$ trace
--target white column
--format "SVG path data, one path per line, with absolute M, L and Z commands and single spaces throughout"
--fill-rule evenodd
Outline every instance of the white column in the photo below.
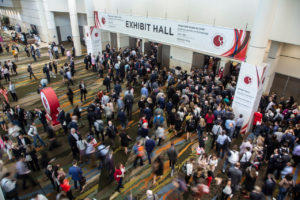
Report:
M 264 55 L 267 45 L 271 28 L 273 22 L 274 16 L 277 6 L 277 0 L 260 0 L 258 7 L 257 13 L 255 13 L 255 18 L 253 26 L 251 33 L 251 38 L 249 46 L 248 46 L 246 62 L 257 65 L 262 64 Z
M 58 44 L 58 39 L 56 27 L 55 23 L 54 14 L 53 12 L 49 11 L 48 2 L 47 0 L 43 0 L 43 4 L 45 16 L 46 21 L 48 30 L 48 37 L 50 42 L 56 42 L 54 43 Z
M 51 41 L 49 37 L 48 31 L 47 22 L 45 14 L 43 1 L 36 1 L 37 11 L 39 14 L 39 18 L 41 26 L 41 30 L 39 30 L 39 36 L 41 40 L 41 41 L 49 43 Z M 22 29 L 26 29 L 24 28 L 26 27 L 24 23 L 22 23 L 23 25 Z M 26 30 L 28 29 L 27 27 Z
M 80 39 L 79 27 L 78 22 L 77 11 L 76 0 L 68 0 L 68 4 L 69 8 L 70 19 L 72 34 L 73 42 L 75 49 L 75 56 L 81 56 L 82 54 Z
M 269 68 L 268 73 L 266 77 L 265 82 L 266 82 L 264 86 L 264 92 L 269 93 L 270 90 L 274 79 L 275 73 L 278 63 L 278 62 L 280 55 L 282 47 L 282 42 L 272 41 L 269 52 L 267 60 L 268 65 L 269 63 Z
M 94 11 L 93 0 L 85 0 L 85 4 L 87 20 L 87 24 L 89 27 L 94 26 L 95 26 L 94 17 Z

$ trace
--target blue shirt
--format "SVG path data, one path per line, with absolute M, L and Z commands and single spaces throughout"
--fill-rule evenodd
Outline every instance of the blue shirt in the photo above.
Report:
M 152 152 L 155 146 L 155 141 L 153 139 L 149 139 L 147 140 L 146 140 L 145 144 L 145 148 L 147 152 Z
M 69 175 L 71 175 L 73 180 L 75 181 L 79 181 L 80 180 L 82 176 L 82 172 L 81 168 L 80 168 L 76 166 L 73 166 L 69 168 Z
M 145 87 L 144 86 L 141 90 L 141 95 L 147 97 L 148 97 L 149 93 L 147 88 Z
M 226 139 L 228 138 L 229 141 L 231 141 L 229 137 L 228 136 L 224 134 L 225 135 L 219 135 L 216 142 L 219 144 L 223 145 Z
M 235 123 L 236 124 L 234 120 L 232 120 L 228 119 L 227 121 L 226 119 L 225 126 L 227 130 L 228 128 L 228 130 L 235 127 Z M 233 125 L 233 127 L 230 127 L 229 124 L 232 123 Z

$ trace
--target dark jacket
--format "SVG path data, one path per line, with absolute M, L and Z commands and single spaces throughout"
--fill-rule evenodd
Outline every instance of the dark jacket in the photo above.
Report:
M 72 121 L 68 124 L 68 129 L 74 128 L 77 132 L 78 129 L 78 126 L 76 122 Z
M 120 121 L 121 122 L 126 123 L 127 119 L 125 112 L 121 111 L 119 111 L 118 114 L 118 118 Z
M 167 153 L 169 160 L 176 162 L 177 160 L 177 156 L 178 154 L 175 148 L 176 147 L 172 147 L 168 149 L 167 152 Z
M 152 152 L 155 146 L 155 141 L 152 139 L 147 139 L 145 143 L 145 148 L 147 152 Z
M 81 93 L 85 93 L 86 94 L 87 93 L 87 89 L 85 83 L 84 85 L 84 89 L 81 84 L 79 84 L 79 88 Z
M 77 147 L 77 142 L 76 138 L 73 137 L 71 133 L 69 133 L 68 138 L 69 145 L 72 147 Z
M 273 180 L 267 179 L 264 185 L 263 190 L 264 194 L 267 196 L 271 196 L 273 194 L 276 184 Z
M 27 145 L 31 144 L 30 138 L 29 140 L 27 137 L 24 137 L 25 143 Z M 20 138 L 18 136 L 17 138 L 18 144 L 21 146 L 23 146 L 23 144 Z
M 65 113 L 63 109 L 61 112 L 59 112 L 57 120 L 61 123 L 61 126 L 65 120 Z
M 242 172 L 241 170 L 234 167 L 231 167 L 228 172 L 228 178 L 231 178 L 232 185 L 236 186 L 240 184 L 242 176 Z

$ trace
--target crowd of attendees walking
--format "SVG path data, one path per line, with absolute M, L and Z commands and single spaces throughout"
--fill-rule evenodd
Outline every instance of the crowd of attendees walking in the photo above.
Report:
M 164 172 L 168 171 L 163 163 L 168 160 L 176 198 L 182 199 L 187 193 L 197 200 L 213 195 L 220 199 L 227 199 L 239 195 L 255 200 L 276 198 L 282 200 L 288 197 L 298 199 L 300 188 L 296 181 L 295 169 L 299 166 L 300 157 L 299 106 L 292 96 L 286 99 L 273 93 L 262 96 L 259 107 L 255 114 L 249 132 L 241 132 L 244 121 L 243 115 L 236 116 L 231 106 L 233 99 L 240 66 L 230 65 L 230 72 L 224 76 L 217 68 L 216 60 L 208 57 L 204 65 L 189 72 L 176 68 L 168 69 L 160 65 L 157 60 L 158 46 L 154 42 L 148 52 L 144 54 L 138 49 L 112 49 L 108 44 L 103 54 L 87 55 L 84 59 L 85 69 L 98 73 L 99 78 L 103 78 L 104 89 L 99 89 L 92 103 L 87 106 L 85 119 L 83 119 L 82 108 L 78 105 L 74 105 L 74 82 L 76 72 L 74 60 L 75 48 L 67 52 L 68 61 L 62 66 L 59 73 L 67 87 L 66 93 L 73 108 L 72 114 L 58 107 L 58 119 L 64 134 L 64 141 L 69 144 L 74 160 L 68 172 L 64 172 L 60 165 L 53 163 L 53 159 L 48 158 L 47 153 L 58 146 L 54 128 L 47 120 L 45 111 L 36 108 L 34 111 L 25 111 L 19 104 L 14 108 L 10 106 L 6 92 L 2 93 L 5 98 L 1 115 L 1 128 L 7 133 L 0 138 L 1 153 L 6 153 L 9 160 L 16 160 L 17 179 L 23 180 L 22 189 L 26 189 L 28 180 L 34 186 L 38 184 L 32 175 L 32 171 L 44 170 L 45 174 L 58 194 L 57 199 L 74 199 L 67 173 L 71 176 L 74 187 L 83 193 L 86 179 L 78 164 L 89 161 L 91 166 L 108 172 L 110 181 L 117 181 L 116 191 L 122 192 L 123 184 L 127 174 L 126 165 L 115 160 L 113 151 L 122 146 L 125 155 L 133 156 L 133 168 L 150 164 L 153 172 L 153 186 L 163 180 Z M 1 160 L 1 186 L 7 199 L 18 199 L 16 183 Z M 48 82 L 38 88 L 38 92 L 50 82 L 52 77 L 56 77 L 59 68 L 53 57 L 59 58 L 58 45 L 50 45 L 48 51 L 51 62 L 42 68 Z M 183 137 L 185 144 L 194 143 L 192 151 L 196 153 L 179 163 L 179 151 L 173 139 Z M 133 138 L 128 132 L 129 121 L 133 119 L 135 109 L 139 109 L 137 128 Z M 79 80 L 80 101 L 85 102 L 88 88 L 84 81 Z M 170 145 L 166 152 L 154 156 L 154 151 L 162 145 Z M 146 193 L 147 200 L 158 199 L 158 195 L 149 189 Z M 14 101 L 19 101 L 14 88 L 10 81 L 9 90 Z M 39 145 L 47 149 L 39 159 L 36 149 Z M 36 117 L 43 126 L 43 131 L 36 127 Z M 79 128 L 87 125 L 87 133 L 80 133 Z M 30 64 L 28 70 L 30 78 L 34 75 Z M 38 133 L 47 132 L 47 140 Z M 214 195 L 210 191 L 217 191 Z M 217 185 L 216 189 L 210 186 Z M 60 53 L 64 55 L 62 48 Z

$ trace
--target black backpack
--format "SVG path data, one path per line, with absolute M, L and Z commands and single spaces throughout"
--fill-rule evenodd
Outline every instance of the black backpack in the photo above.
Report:
M 282 142 L 283 143 L 287 143 L 289 146 L 292 142 L 293 135 L 292 134 L 288 134 L 287 137 L 286 136 Z
M 127 97 L 126 95 L 125 100 L 125 104 L 128 105 L 132 104 L 133 102 L 131 97 Z

